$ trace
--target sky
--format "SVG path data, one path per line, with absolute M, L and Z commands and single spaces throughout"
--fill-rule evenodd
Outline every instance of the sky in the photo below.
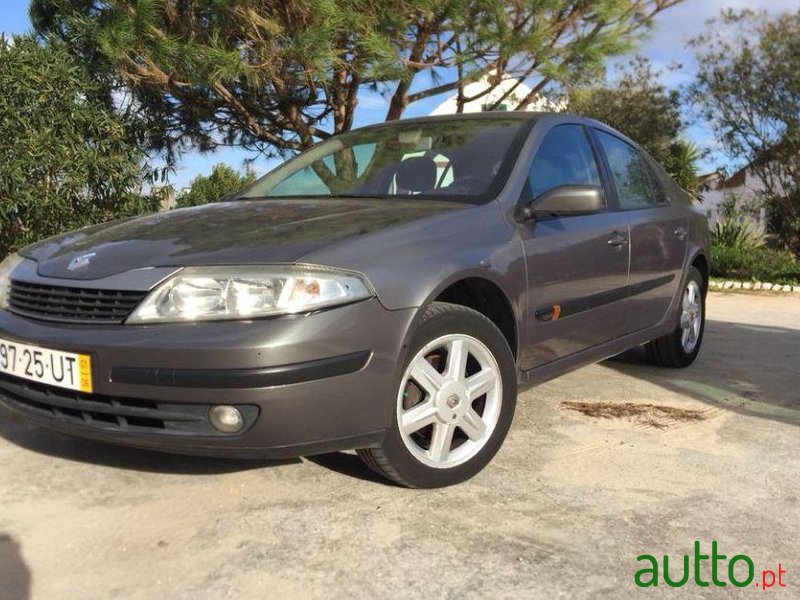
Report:
M 657 69 L 662 71 L 662 81 L 669 87 L 684 85 L 691 81 L 695 67 L 692 52 L 686 41 L 706 30 L 706 20 L 714 17 L 724 8 L 740 8 L 763 9 L 773 14 L 788 10 L 800 10 L 800 0 L 686 0 L 680 4 L 659 14 L 656 18 L 654 29 L 648 38 L 635 52 L 649 58 Z M 243 167 L 245 160 L 254 158 L 253 167 L 258 175 L 277 165 L 277 160 L 258 159 L 252 154 L 236 149 L 226 148 L 210 153 L 189 152 L 184 155 L 169 181 L 178 188 L 187 186 L 195 176 L 209 173 L 214 164 L 222 162 L 238 169 Z M 31 26 L 27 13 L 29 0 L 1 0 L 3 5 L 0 15 L 0 32 L 7 34 L 27 32 Z M 715 143 L 711 131 L 701 122 L 687 127 L 685 136 L 710 152 L 703 161 L 702 170 L 710 171 L 724 164 L 725 160 Z M 382 121 L 388 104 L 382 96 L 372 93 L 361 93 L 355 125 L 359 126 Z M 413 104 L 405 113 L 404 117 L 425 116 L 447 96 L 441 96 Z M 617 57 L 610 61 L 613 73 L 613 63 L 625 63 L 628 57 Z M 670 70 L 666 68 L 677 63 L 683 65 L 680 70 Z

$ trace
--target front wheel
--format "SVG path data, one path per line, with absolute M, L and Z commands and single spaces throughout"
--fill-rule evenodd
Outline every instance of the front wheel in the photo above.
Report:
M 678 322 L 675 329 L 670 333 L 648 343 L 646 347 L 649 357 L 654 363 L 660 366 L 680 368 L 688 366 L 693 363 L 699 352 L 703 338 L 705 322 L 705 287 L 703 277 L 695 267 L 690 267 L 684 288 L 679 310 Z
M 474 476 L 489 462 L 503 443 L 513 417 L 516 399 L 516 373 L 514 359 L 506 339 L 494 324 L 481 314 L 466 307 L 444 303 L 433 303 L 423 313 L 412 335 L 403 372 L 397 386 L 392 425 L 381 447 L 359 450 L 359 454 L 368 466 L 382 476 L 409 487 L 433 488 L 455 484 Z

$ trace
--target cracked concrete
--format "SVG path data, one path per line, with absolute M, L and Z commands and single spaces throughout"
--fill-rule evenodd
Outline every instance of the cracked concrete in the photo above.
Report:
M 679 371 L 650 367 L 638 351 L 580 370 L 524 393 L 507 442 L 490 467 L 469 483 L 443 490 L 410 491 L 379 483 L 351 454 L 338 454 L 281 463 L 230 461 L 171 456 L 106 446 L 41 430 L 5 413 L 0 414 L 0 599 L 37 599 L 328 598 L 634 598 L 645 593 L 632 583 L 639 553 L 680 557 L 699 539 L 707 549 L 714 539 L 727 554 L 748 553 L 758 570 L 783 564 L 789 587 L 779 591 L 784 598 L 798 595 L 800 443 L 800 298 L 711 293 L 705 346 L 695 366 Z M 564 407 L 561 402 L 653 405 L 700 412 L 702 420 L 667 419 L 660 428 L 631 417 L 598 418 Z M 754 588 L 698 588 L 689 584 L 667 592 L 675 597 L 743 597 Z M 665 593 L 663 585 L 646 593 Z

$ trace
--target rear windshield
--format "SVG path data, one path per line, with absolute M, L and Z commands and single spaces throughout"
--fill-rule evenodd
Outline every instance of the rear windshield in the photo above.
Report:
M 399 123 L 342 134 L 321 143 L 274 170 L 247 189 L 238 197 L 244 199 L 290 197 L 354 197 L 399 199 L 403 197 L 478 203 L 489 199 L 501 189 L 507 178 L 525 135 L 532 125 L 532 121 L 516 119 L 466 119 L 423 123 Z

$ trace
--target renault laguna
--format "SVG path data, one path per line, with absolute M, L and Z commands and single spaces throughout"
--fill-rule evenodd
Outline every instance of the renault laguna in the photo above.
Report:
M 569 115 L 494 113 L 408 120 L 355 130 L 329 139 L 293 158 L 226 201 L 98 225 L 39 242 L 7 257 L 0 267 L 0 403 L 36 423 L 64 433 L 166 452 L 239 457 L 291 457 L 355 449 L 368 466 L 387 479 L 408 487 L 437 487 L 461 482 L 481 471 L 498 451 L 511 425 L 518 390 L 642 344 L 657 365 L 683 368 L 694 361 L 702 343 L 708 274 L 708 228 L 704 217 L 658 164 L 630 139 L 596 121 Z

